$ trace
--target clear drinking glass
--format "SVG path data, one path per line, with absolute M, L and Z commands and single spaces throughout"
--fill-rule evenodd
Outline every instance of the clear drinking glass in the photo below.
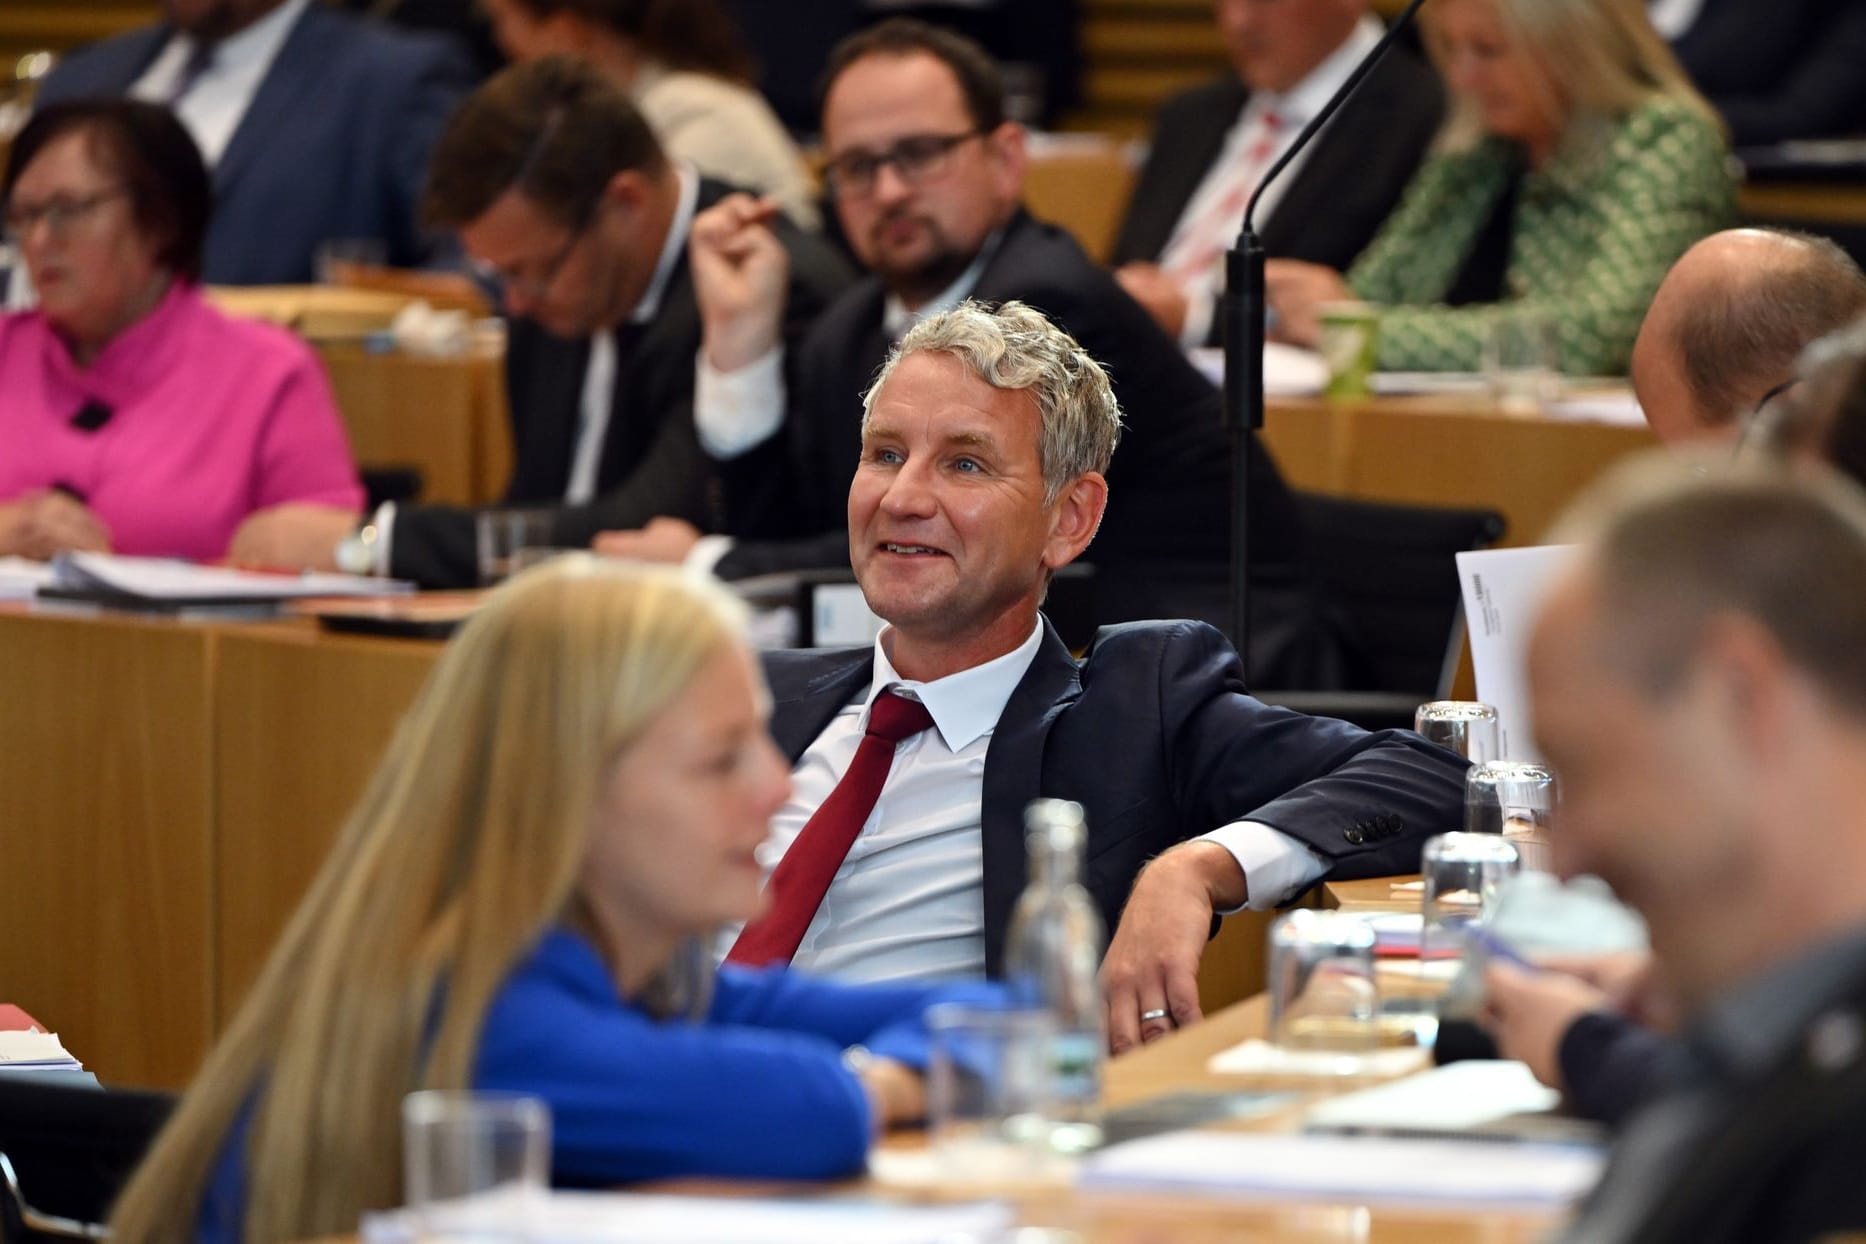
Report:
M 1302 909 L 1285 914 L 1273 924 L 1270 936 L 1271 1041 L 1285 1049 L 1363 1054 L 1377 1046 L 1379 999 L 1374 967 L 1375 930 L 1363 919 L 1347 912 Z
M 1495 759 L 1499 756 L 1499 714 L 1493 706 L 1481 702 L 1446 700 L 1423 703 L 1415 712 L 1415 731 L 1431 742 L 1444 746 L 1476 764 Z
M 1535 415 L 1561 395 L 1561 381 L 1558 328 L 1552 317 L 1542 313 L 1519 309 L 1502 313 L 1491 323 L 1486 339 L 1482 368 L 1494 401 L 1503 414 Z
M 553 529 L 552 511 L 539 509 L 484 510 L 476 516 L 477 554 L 481 586 L 493 586 L 528 565 L 550 555 Z
M 1068 1167 L 1050 1143 L 1056 1025 L 1050 1014 L 1034 1009 L 996 1009 L 943 1003 L 926 1012 L 929 1041 L 927 1084 L 929 1142 L 944 1177 L 969 1183 L 1038 1182 L 1058 1178 Z
M 1466 773 L 1465 824 L 1466 832 L 1500 834 L 1516 846 L 1524 867 L 1537 871 L 1550 871 L 1552 844 L 1549 835 L 1558 793 L 1553 771 L 1540 764 L 1505 761 L 1492 761 L 1474 766 Z
M 423 1236 L 511 1240 L 527 1238 L 550 1175 L 551 1122 L 548 1106 L 540 1099 L 524 1095 L 431 1090 L 408 1094 L 402 1105 L 405 1154 L 405 1196 Z
M 1421 957 L 1426 960 L 1462 958 L 1465 946 L 1464 928 L 1483 919 L 1493 906 L 1499 884 L 1521 867 L 1517 847 L 1496 833 L 1453 833 L 1440 834 L 1427 840 L 1422 851 L 1423 904 L 1422 908 Z

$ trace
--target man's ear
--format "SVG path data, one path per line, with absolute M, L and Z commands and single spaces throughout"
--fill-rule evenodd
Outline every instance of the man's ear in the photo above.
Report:
M 602 197 L 606 203 L 632 213 L 638 212 L 649 197 L 651 187 L 648 177 L 639 169 L 624 169 L 613 174 L 605 184 Z
M 1082 554 L 1095 536 L 1104 513 L 1108 494 L 1105 478 L 1099 472 L 1089 471 L 1070 482 L 1049 509 L 1049 535 L 1044 547 L 1043 564 L 1052 571 L 1070 563 Z
M 1007 120 L 985 135 L 983 139 L 993 160 L 1000 194 L 1008 200 L 1017 201 L 1022 199 L 1028 161 L 1025 131 L 1023 125 Z

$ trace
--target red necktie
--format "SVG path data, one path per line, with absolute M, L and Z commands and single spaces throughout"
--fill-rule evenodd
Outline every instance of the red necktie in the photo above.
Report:
M 1227 188 L 1197 219 L 1175 233 L 1162 253 L 1161 268 L 1184 285 L 1198 281 L 1216 266 L 1237 235 L 1248 200 L 1277 154 L 1282 120 L 1273 109 L 1263 113 L 1256 134 L 1238 162 L 1227 171 Z
M 771 901 L 765 913 L 744 928 L 727 956 L 728 962 L 752 967 L 790 961 L 848 851 L 873 810 L 890 771 L 897 744 L 927 729 L 933 721 L 925 705 L 887 690 L 879 694 L 870 706 L 867 728 L 847 771 L 809 820 L 773 872 L 767 886 Z

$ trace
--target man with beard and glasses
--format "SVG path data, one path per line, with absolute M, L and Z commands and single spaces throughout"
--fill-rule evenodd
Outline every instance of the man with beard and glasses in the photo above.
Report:
M 203 279 L 210 284 L 304 283 L 313 279 L 319 245 L 332 240 L 368 239 L 380 243 L 385 263 L 413 267 L 435 256 L 419 225 L 418 210 L 429 151 L 472 79 L 464 59 L 445 37 L 405 32 L 307 0 L 163 0 L 161 21 L 72 53 L 47 78 L 38 98 L 41 105 L 88 96 L 127 96 L 168 105 L 188 129 L 213 172 L 216 204 L 204 254 Z
M 845 235 L 869 275 L 829 308 L 792 359 L 780 346 L 785 255 L 768 226 L 772 206 L 744 197 L 725 200 L 694 223 L 693 265 L 705 328 L 696 389 L 696 421 L 702 445 L 721 462 L 730 541 L 700 543 L 694 529 L 670 522 L 604 537 L 598 548 L 629 556 L 714 558 L 726 578 L 800 567 L 848 567 L 840 503 L 859 456 L 861 396 L 891 346 L 915 321 L 967 299 L 1022 302 L 1043 312 L 1106 366 L 1130 423 L 1122 456 L 1110 477 L 1108 511 L 1096 545 L 1098 622 L 1172 615 L 1224 621 L 1229 477 L 1227 442 L 1216 392 L 1144 310 L 1062 230 L 1034 219 L 1020 205 L 1026 165 L 1023 129 L 1005 118 L 998 72 L 977 44 L 922 23 L 896 18 L 847 39 L 832 54 L 821 116 L 827 174 Z M 1254 680 L 1293 678 L 1319 632 L 1304 615 L 1299 586 L 1261 595 L 1251 665 Z M 1254 457 L 1252 547 L 1261 582 L 1297 552 L 1297 521 L 1275 466 L 1261 451 Z

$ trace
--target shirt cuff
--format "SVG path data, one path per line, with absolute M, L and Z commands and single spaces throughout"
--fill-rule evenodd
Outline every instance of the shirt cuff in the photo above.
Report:
M 699 574 L 715 574 L 718 564 L 734 546 L 734 538 L 724 535 L 713 534 L 701 536 L 690 550 L 683 563 L 684 569 Z
M 1187 308 L 1180 334 L 1180 344 L 1187 349 L 1194 349 L 1206 346 L 1214 320 L 1216 297 L 1210 289 L 1193 289 L 1187 291 Z
M 1271 910 L 1289 901 L 1323 877 L 1327 870 L 1326 862 L 1303 843 L 1267 825 L 1252 820 L 1229 823 L 1204 835 L 1200 840 L 1214 842 L 1229 851 L 1246 876 L 1248 897 L 1246 906 L 1218 912 L 1227 916 L 1239 910 Z
M 722 461 L 737 457 L 773 436 L 782 426 L 786 396 L 783 373 L 784 351 L 777 347 L 746 366 L 730 372 L 718 371 L 707 362 L 703 351 L 696 354 L 694 417 L 699 441 L 708 454 Z
M 370 520 L 377 532 L 377 538 L 371 549 L 373 563 L 370 573 L 380 577 L 389 577 L 392 563 L 391 553 L 394 523 L 396 512 L 396 502 L 386 501 L 379 505 Z

